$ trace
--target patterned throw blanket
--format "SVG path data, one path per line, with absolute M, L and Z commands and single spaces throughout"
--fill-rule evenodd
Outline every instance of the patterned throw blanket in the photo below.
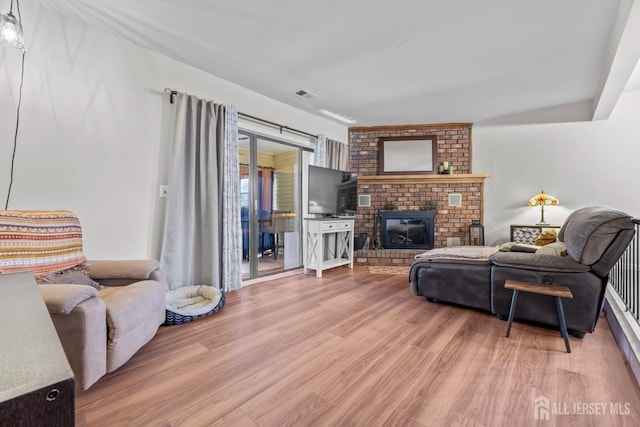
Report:
M 82 232 L 79 220 L 72 212 L 63 210 L 51 211 L 12 211 L 0 210 L 0 273 L 6 273 L 32 270 L 36 277 L 46 276 L 86 263 L 86 258 L 83 253 L 82 240 Z

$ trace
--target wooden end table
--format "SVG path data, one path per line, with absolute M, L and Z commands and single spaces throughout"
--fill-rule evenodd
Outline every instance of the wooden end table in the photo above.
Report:
M 513 320 L 519 291 L 527 292 L 535 294 L 551 296 L 555 298 L 558 316 L 560 324 L 560 330 L 565 342 L 566 350 L 569 354 L 571 352 L 562 301 L 562 298 L 574 298 L 571 290 L 566 286 L 560 285 L 540 284 L 536 284 L 507 279 L 504 286 L 508 289 L 513 289 L 513 294 L 509 313 L 506 337 L 509 337 L 510 331 Z

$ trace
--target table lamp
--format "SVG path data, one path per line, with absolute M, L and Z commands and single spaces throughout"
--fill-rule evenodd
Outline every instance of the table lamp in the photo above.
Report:
M 541 210 L 541 217 L 540 222 L 536 225 L 548 225 L 545 221 L 544 214 L 544 206 L 556 206 L 559 204 L 558 199 L 543 191 L 541 192 L 532 197 L 528 202 L 528 206 L 533 207 L 540 206 Z

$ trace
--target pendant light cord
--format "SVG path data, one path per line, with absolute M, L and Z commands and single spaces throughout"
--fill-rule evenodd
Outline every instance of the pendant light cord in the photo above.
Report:
M 16 0 L 16 5 L 18 17 L 18 21 L 21 23 L 22 22 L 20 9 L 19 0 Z M 13 0 L 11 0 L 9 13 L 12 14 L 13 10 Z
M 9 209 L 8 208 L 13 183 L 14 173 L 15 158 L 17 149 L 17 143 L 19 126 L 20 118 L 20 110 L 22 98 L 22 91 L 24 80 L 24 68 L 25 61 L 26 49 L 23 49 L 22 55 L 21 66 L 21 79 L 19 89 L 19 96 L 17 108 L 16 113 L 16 124 L 15 128 L 13 148 L 11 161 L 10 176 L 10 180 L 7 195 L 5 206 L 5 210 Z

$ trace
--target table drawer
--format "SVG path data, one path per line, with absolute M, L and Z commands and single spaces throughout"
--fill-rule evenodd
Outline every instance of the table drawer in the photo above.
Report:
M 339 224 L 339 230 L 342 231 L 347 231 L 352 229 L 353 227 L 353 221 L 340 221 Z
M 338 221 L 327 221 L 321 223 L 321 230 L 324 231 L 336 231 L 340 229 L 340 222 Z

